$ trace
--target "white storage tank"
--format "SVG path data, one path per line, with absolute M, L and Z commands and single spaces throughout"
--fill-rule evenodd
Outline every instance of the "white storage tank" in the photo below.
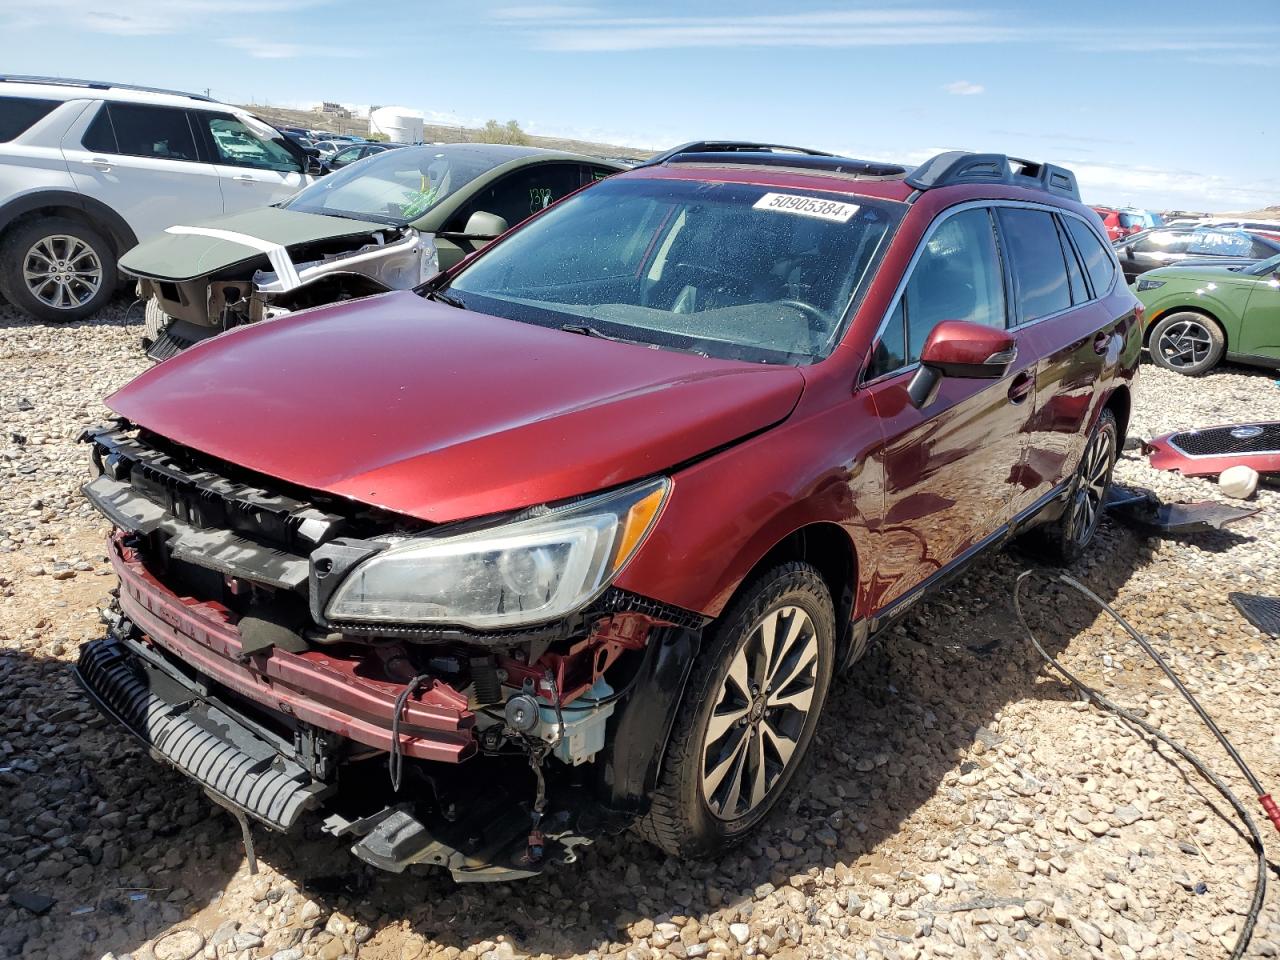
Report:
M 370 113 L 369 124 L 371 133 L 384 135 L 391 141 L 406 143 L 420 143 L 424 138 L 424 118 L 421 112 L 409 108 L 389 106 L 378 108 Z

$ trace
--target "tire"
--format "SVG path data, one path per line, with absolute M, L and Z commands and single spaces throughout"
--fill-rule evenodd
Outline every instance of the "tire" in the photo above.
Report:
M 1096 533 L 1103 510 L 1119 448 L 1118 424 L 1111 409 L 1104 409 L 1095 425 L 1070 486 L 1067 505 L 1062 515 L 1052 523 L 1032 531 L 1028 539 L 1033 550 L 1049 562 L 1064 566 L 1072 564 L 1084 554 Z
M 776 804 L 802 765 L 829 689 L 835 656 L 835 617 L 829 590 L 817 570 L 807 563 L 792 562 L 773 568 L 750 584 L 711 627 L 687 684 L 647 815 L 638 825 L 640 833 L 671 856 L 702 857 L 718 854 L 743 841 Z M 772 628 L 775 640 L 771 657 L 765 642 Z M 764 688 L 753 696 L 752 681 Z M 778 686 L 768 685 L 770 671 Z
M 1217 365 L 1225 351 L 1225 335 L 1217 322 L 1203 314 L 1189 311 L 1179 311 L 1163 316 L 1152 329 L 1148 341 L 1149 353 L 1154 363 L 1168 370 L 1190 376 L 1201 375 Z
M 84 223 L 64 217 L 50 217 L 21 223 L 9 230 L 0 246 L 0 290 L 12 305 L 38 319 L 50 322 L 76 321 L 91 316 L 114 295 L 117 284 L 116 256 L 111 246 L 101 233 Z M 46 274 L 43 281 L 31 277 L 40 273 Z
M 143 336 L 144 344 L 148 347 L 158 339 L 171 319 L 160 307 L 156 299 L 152 297 L 147 300 L 144 312 L 144 332 Z

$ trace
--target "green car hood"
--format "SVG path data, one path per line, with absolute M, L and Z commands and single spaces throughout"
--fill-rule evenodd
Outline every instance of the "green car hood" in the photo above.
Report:
M 260 244 L 267 243 L 285 247 L 325 240 L 359 236 L 387 229 L 387 224 L 291 211 L 274 207 L 265 207 L 201 221 L 195 225 L 170 228 L 171 231 L 200 230 L 218 231 L 223 235 L 205 235 L 181 232 L 165 232 L 143 242 L 126 253 L 119 261 L 120 268 L 135 276 L 174 281 L 191 280 L 265 256 Z M 236 234 L 258 241 L 258 246 L 230 238 L 225 234 Z
M 1160 279 L 1165 281 L 1202 282 L 1213 282 L 1217 283 L 1230 281 L 1253 280 L 1258 278 L 1242 275 L 1238 270 L 1234 271 L 1223 267 L 1202 266 L 1182 267 L 1173 265 L 1144 272 L 1141 277 Z

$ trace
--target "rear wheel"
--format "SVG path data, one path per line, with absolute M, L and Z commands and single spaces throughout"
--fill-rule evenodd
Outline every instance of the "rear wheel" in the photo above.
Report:
M 1064 565 L 1072 563 L 1084 553 L 1095 535 L 1100 522 L 1118 453 L 1118 424 L 1111 409 L 1104 409 L 1091 435 L 1071 484 L 1067 505 L 1061 517 L 1052 523 L 1031 532 L 1032 543 L 1046 559 Z
M 719 853 L 739 842 L 768 814 L 791 782 L 807 751 L 828 692 L 833 665 L 835 627 L 833 605 L 825 583 L 815 568 L 805 563 L 788 563 L 772 569 L 749 586 L 707 634 L 707 641 L 687 685 L 648 815 L 640 826 L 641 833 L 672 856 L 705 856 Z
M 1203 374 L 1217 365 L 1225 350 L 1225 338 L 1222 330 L 1215 321 L 1199 313 L 1184 311 L 1166 315 L 1153 327 L 1148 341 L 1150 354 L 1156 364 L 1178 373 L 1193 376 Z
M 47 217 L 20 224 L 9 231 L 0 250 L 0 289 L 10 303 L 37 319 L 56 322 L 84 319 L 98 310 L 114 293 L 117 280 L 115 255 L 110 245 L 100 233 L 83 223 L 63 217 Z

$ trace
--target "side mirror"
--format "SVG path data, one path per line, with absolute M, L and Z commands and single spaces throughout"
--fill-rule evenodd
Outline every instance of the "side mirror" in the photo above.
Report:
M 920 409 L 932 400 L 943 377 L 998 380 L 1006 374 L 1017 356 L 1016 340 L 1008 331 L 965 321 L 950 320 L 938 323 L 931 332 L 922 349 L 919 368 L 907 388 L 912 403 Z
M 508 230 L 508 223 L 503 217 L 484 211 L 475 211 L 468 219 L 463 232 L 466 239 L 490 241 Z

